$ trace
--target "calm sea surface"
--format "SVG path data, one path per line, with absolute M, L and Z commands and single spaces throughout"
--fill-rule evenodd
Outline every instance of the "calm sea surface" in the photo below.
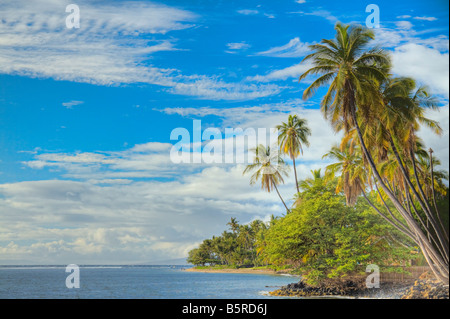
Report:
M 0 298 L 26 298 L 39 299 L 44 298 L 119 299 L 134 298 L 157 299 L 194 299 L 198 298 L 229 299 L 240 299 L 273 298 L 267 295 L 267 291 L 272 291 L 283 285 L 299 281 L 297 277 L 273 275 L 245 274 L 196 273 L 183 271 L 184 266 L 80 266 L 80 288 L 74 288 L 70 289 L 66 287 L 66 277 L 71 274 L 65 272 L 65 266 L 0 266 Z

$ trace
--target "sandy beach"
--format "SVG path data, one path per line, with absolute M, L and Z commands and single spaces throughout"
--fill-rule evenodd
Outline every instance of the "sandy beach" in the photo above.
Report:
M 209 268 L 203 269 L 199 269 L 192 267 L 194 268 L 188 268 L 183 271 L 192 272 L 214 273 L 237 273 L 258 274 L 266 274 L 277 275 L 288 274 L 290 270 L 289 269 L 285 270 L 277 271 L 269 269 L 255 269 L 251 268 L 229 269 L 207 269 Z

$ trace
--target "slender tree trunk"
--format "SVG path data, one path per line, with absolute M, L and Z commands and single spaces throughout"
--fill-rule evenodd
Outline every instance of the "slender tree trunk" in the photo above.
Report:
M 383 197 L 376 183 L 378 182 L 374 181 L 374 184 L 377 192 L 383 204 L 389 213 L 391 217 L 395 222 L 392 222 L 395 224 L 396 221 L 402 229 L 408 233 L 407 235 L 411 237 L 414 241 L 416 240 L 413 234 L 409 231 L 408 227 L 401 222 L 401 221 L 396 218 L 383 198 Z M 365 195 L 363 191 L 364 197 Z M 367 197 L 366 200 L 368 200 Z
M 299 186 L 298 182 L 296 169 L 295 158 L 296 157 L 292 156 L 293 163 L 294 173 L 296 185 L 297 191 L 297 193 L 300 193 Z
M 278 190 L 278 189 L 275 183 L 273 183 L 275 189 L 282 202 L 286 209 L 289 214 L 290 212 L 290 211 L 284 201 Z
M 412 153 L 410 154 L 412 162 L 414 173 L 419 190 L 420 194 L 418 193 L 409 177 L 409 175 L 404 166 L 394 142 L 392 135 L 389 132 L 389 141 L 392 149 L 399 165 L 401 169 L 404 179 L 411 189 L 413 193 L 416 197 L 427 217 L 427 224 L 425 228 L 428 234 L 428 242 L 431 243 L 430 236 L 434 237 L 430 230 L 433 229 L 436 235 L 437 239 L 436 241 L 439 242 L 439 246 L 437 246 L 440 252 L 442 257 L 444 257 L 447 262 L 447 266 L 449 261 L 448 254 L 448 242 L 444 236 L 442 231 L 438 225 L 432 213 L 426 197 L 421 186 L 419 178 L 417 173 L 414 154 Z M 431 228 L 429 222 L 431 222 Z
M 362 194 L 366 201 L 379 215 L 393 226 L 402 233 L 406 236 L 408 237 L 415 242 L 416 242 L 416 240 L 413 234 L 409 232 L 409 230 L 403 228 L 398 225 L 391 220 L 380 211 L 370 200 L 365 193 L 365 192 L 366 191 L 362 190 Z

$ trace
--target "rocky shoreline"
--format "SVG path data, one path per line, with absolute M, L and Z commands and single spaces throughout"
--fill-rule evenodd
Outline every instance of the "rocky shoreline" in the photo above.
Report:
M 415 282 L 413 286 L 409 288 L 406 292 L 402 297 L 402 299 L 449 299 L 449 285 L 445 285 L 433 279 L 428 279 L 424 280 L 420 279 Z
M 381 283 L 379 288 L 367 288 L 365 282 L 365 278 L 357 278 L 359 277 L 337 280 L 326 280 L 317 286 L 311 286 L 302 281 L 285 286 L 269 293 L 273 296 L 296 297 L 310 298 L 315 297 L 331 297 L 340 298 L 344 297 L 355 298 L 395 299 L 449 299 L 449 287 L 428 276 L 421 276 L 417 281 L 413 281 L 394 283 L 396 282 Z

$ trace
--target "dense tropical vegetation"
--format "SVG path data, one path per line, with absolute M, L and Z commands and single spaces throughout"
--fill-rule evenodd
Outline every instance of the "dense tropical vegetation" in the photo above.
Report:
M 421 126 L 427 126 L 437 134 L 443 134 L 439 124 L 425 117 L 426 108 L 437 109 L 439 104 L 426 87 L 418 86 L 414 79 L 393 77 L 390 72 L 391 64 L 388 53 L 377 47 L 369 47 L 375 35 L 370 29 L 336 23 L 336 37 L 310 46 L 311 53 L 302 60 L 312 62 L 313 67 L 300 76 L 300 82 L 309 76 L 318 76 L 303 93 L 303 99 L 311 98 L 320 87 L 327 87 L 321 102 L 321 110 L 335 131 L 345 133 L 341 143 L 333 148 L 323 157 L 334 162 L 327 166 L 322 177 L 320 170 L 312 171 L 314 176 L 298 181 L 295 160 L 309 144 L 308 137 L 311 133 L 305 120 L 291 114 L 287 122 L 279 125 L 279 152 L 271 152 L 270 148 L 259 145 L 255 151 L 255 162 L 245 168 L 244 173 L 254 172 L 249 183 L 261 180 L 262 188 L 269 192 L 275 189 L 286 209 L 286 215 L 272 219 L 268 224 L 256 220 L 251 225 L 238 225 L 235 219 L 230 222 L 231 231 L 203 242 L 198 249 L 191 251 L 189 261 L 195 264 L 256 265 L 286 266 L 298 268 L 312 282 L 325 276 L 333 277 L 360 270 L 370 263 L 384 266 L 408 264 L 415 256 L 422 255 L 437 278 L 447 284 L 449 280 L 448 190 L 444 183 L 449 173 L 435 167 L 441 163 L 416 134 Z M 288 156 L 293 162 L 296 191 L 293 207 L 289 208 L 276 187 L 287 177 L 287 164 L 278 154 Z

